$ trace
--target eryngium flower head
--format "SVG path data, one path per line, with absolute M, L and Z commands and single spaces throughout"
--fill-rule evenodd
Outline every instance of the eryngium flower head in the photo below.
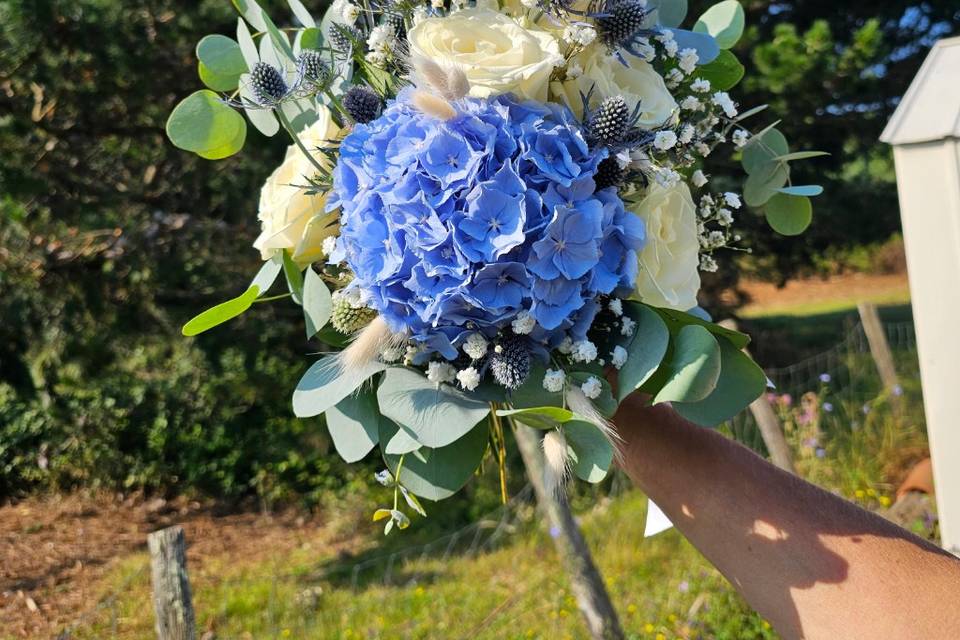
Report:
M 595 300 L 601 295 L 632 290 L 638 267 L 636 253 L 646 239 L 642 220 L 626 211 L 614 189 L 596 192 L 594 176 L 607 150 L 591 151 L 573 114 L 561 105 L 518 101 L 508 94 L 489 99 L 466 98 L 453 104 L 458 114 L 444 122 L 413 107 L 411 89 L 404 89 L 376 121 L 356 125 L 342 143 L 328 208 L 341 208 L 341 243 L 346 261 L 356 278 L 350 283 L 395 332 L 405 332 L 429 354 L 438 353 L 451 360 L 458 356 L 457 347 L 476 331 L 492 340 L 505 331 L 523 310 L 531 314 L 537 323 L 529 337 L 534 344 L 550 343 L 569 335 L 583 340 L 598 309 Z
M 532 355 L 528 339 L 522 336 L 511 335 L 499 341 L 489 359 L 490 371 L 497 382 L 508 389 L 515 390 L 522 386 L 530 374 Z
M 625 175 L 623 170 L 615 158 L 607 158 L 599 164 L 595 180 L 597 190 L 602 190 L 611 187 L 619 187 L 623 182 Z
M 630 108 L 623 96 L 612 96 L 605 99 L 597 110 L 592 114 L 589 124 L 589 135 L 600 144 L 606 146 L 614 145 L 622 141 L 630 124 Z
M 305 50 L 300 55 L 297 62 L 298 72 L 298 76 L 304 81 L 318 88 L 322 88 L 327 85 L 331 77 L 331 72 L 329 67 L 324 60 L 321 52 L 314 50 Z
M 368 87 L 357 85 L 349 87 L 342 100 L 342 104 L 346 112 L 355 122 L 364 124 L 370 122 L 379 116 L 382 105 L 382 99 L 377 93 Z
M 612 50 L 627 46 L 636 34 L 644 28 L 644 24 L 650 12 L 640 0 L 607 0 L 600 14 L 596 17 L 595 22 L 598 34 L 602 42 Z
M 252 92 L 258 104 L 266 106 L 279 103 L 288 93 L 289 89 L 280 71 L 271 65 L 259 61 L 251 70 L 250 79 Z
M 339 53 L 346 54 L 352 51 L 353 47 L 363 43 L 365 39 L 363 35 L 356 27 L 335 23 L 330 26 L 329 37 L 335 51 Z

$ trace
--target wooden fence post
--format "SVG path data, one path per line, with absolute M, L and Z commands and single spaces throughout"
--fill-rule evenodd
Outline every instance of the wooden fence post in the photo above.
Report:
M 786 441 L 780 420 L 764 395 L 750 404 L 749 409 L 757 424 L 766 447 L 770 454 L 771 462 L 778 467 L 792 474 L 796 474 L 791 451 Z M 722 327 L 737 331 L 737 322 L 731 319 L 719 323 Z M 744 353 L 750 355 L 748 350 L 744 348 Z
M 762 437 L 771 457 L 771 462 L 778 467 L 792 474 L 796 473 L 790 449 L 785 439 L 779 418 L 766 397 L 760 397 L 751 404 L 749 409 L 758 425 Z
M 593 561 L 590 551 L 575 520 L 565 496 L 558 496 L 546 489 L 543 479 L 543 460 L 540 448 L 540 436 L 535 430 L 521 424 L 516 424 L 515 432 L 519 450 L 541 509 L 546 515 L 556 547 L 570 579 L 571 587 L 592 638 L 596 640 L 623 640 L 624 636 L 617 615 L 598 569 Z
M 153 597 L 156 619 L 155 628 L 158 640 L 195 640 L 195 618 L 192 603 L 190 586 L 186 566 L 185 536 L 182 527 L 175 526 L 148 534 L 148 547 L 151 558 Z
M 876 306 L 870 303 L 858 303 L 858 310 L 871 353 L 884 386 L 887 391 L 893 391 L 898 385 L 898 379 L 891 350 Z

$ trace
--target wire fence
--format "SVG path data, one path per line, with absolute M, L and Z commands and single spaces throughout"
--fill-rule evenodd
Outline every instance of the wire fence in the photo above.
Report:
M 862 324 L 858 323 L 851 327 L 843 338 L 830 349 L 786 367 L 765 369 L 771 384 L 770 395 L 795 402 L 810 392 L 828 393 L 831 400 L 851 406 L 866 406 L 883 393 L 882 387 Z M 884 328 L 891 351 L 894 355 L 898 370 L 903 378 L 915 381 L 919 380 L 919 371 L 915 330 L 912 322 L 884 323 Z M 731 435 L 740 442 L 757 451 L 766 454 L 766 448 L 753 415 L 747 410 L 734 418 L 727 426 Z
M 391 551 L 369 551 L 354 559 L 334 561 L 311 570 L 223 579 L 205 574 L 190 577 L 198 609 L 215 610 L 222 621 L 238 615 L 249 615 L 237 593 L 255 591 L 267 604 L 259 613 L 258 632 L 232 636 L 219 631 L 202 636 L 209 639 L 277 637 L 318 637 L 318 629 L 343 628 L 358 612 L 351 609 L 350 594 L 380 592 L 380 603 L 387 604 L 399 590 L 416 590 L 444 578 L 446 562 L 452 558 L 480 558 L 518 540 L 517 534 L 537 525 L 532 490 L 528 485 L 503 506 L 466 526 L 423 543 Z M 787 367 L 771 369 L 767 372 L 777 398 L 798 397 L 829 385 L 830 397 L 854 404 L 868 403 L 884 392 L 870 358 L 870 350 L 862 326 L 857 324 L 832 349 Z M 478 621 L 447 633 L 442 637 L 489 638 L 512 637 L 522 621 L 531 621 L 543 629 L 551 603 L 530 605 L 529 593 L 561 587 L 553 573 L 545 571 L 521 587 L 515 586 Z M 132 613 L 123 597 L 132 584 L 149 582 L 149 567 L 145 564 L 56 637 L 60 640 L 150 637 L 151 632 L 124 630 Z M 902 377 L 915 379 L 918 375 L 915 333 L 911 322 L 885 324 L 884 329 Z M 763 453 L 763 442 L 750 412 L 744 412 L 727 426 L 732 437 Z M 629 480 L 618 472 L 601 487 L 589 489 L 593 503 L 617 497 L 630 490 Z M 345 594 L 342 607 L 318 606 L 333 590 Z M 430 592 L 434 607 L 456 606 L 438 590 Z M 376 615 L 376 598 L 371 606 L 367 597 L 369 609 L 360 615 Z M 292 627 L 285 613 L 297 609 L 296 622 Z M 140 602 L 138 608 L 149 607 L 149 603 Z

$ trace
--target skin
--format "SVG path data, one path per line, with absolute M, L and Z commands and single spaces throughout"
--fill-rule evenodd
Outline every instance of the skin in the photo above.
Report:
M 773 466 L 744 447 L 712 431 L 688 423 L 668 406 L 649 407 L 647 399 L 635 394 L 624 403 L 614 420 L 622 439 L 623 468 L 633 481 L 658 505 L 694 546 L 725 575 L 744 597 L 786 639 L 872 640 L 920 638 L 931 640 L 960 638 L 960 560 L 881 518 Z

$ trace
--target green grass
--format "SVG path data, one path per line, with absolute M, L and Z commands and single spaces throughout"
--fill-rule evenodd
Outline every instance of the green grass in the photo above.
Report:
M 556 564 L 552 540 L 541 530 L 531 509 L 522 530 L 497 550 L 476 556 L 408 562 L 395 570 L 427 577 L 418 584 L 399 586 L 368 585 L 356 591 L 334 580 L 310 580 L 309 573 L 322 561 L 293 558 L 284 566 L 254 567 L 233 573 L 228 566 L 220 567 L 218 580 L 208 580 L 208 570 L 192 581 L 199 628 L 215 630 L 218 638 L 564 638 L 587 638 L 564 574 Z M 723 579 L 675 530 L 650 540 L 642 540 L 639 533 L 647 504 L 643 495 L 633 492 L 593 509 L 583 517 L 583 527 L 630 638 L 774 638 L 772 631 L 733 593 Z M 125 585 L 116 606 L 118 638 L 150 638 L 152 633 L 147 558 L 140 554 L 116 571 L 116 586 Z M 74 633 L 75 638 L 111 638 L 112 615 L 107 607 L 101 620 Z M 273 580 L 274 573 L 300 574 L 304 577 Z M 318 585 L 323 591 L 313 598 L 300 595 Z

